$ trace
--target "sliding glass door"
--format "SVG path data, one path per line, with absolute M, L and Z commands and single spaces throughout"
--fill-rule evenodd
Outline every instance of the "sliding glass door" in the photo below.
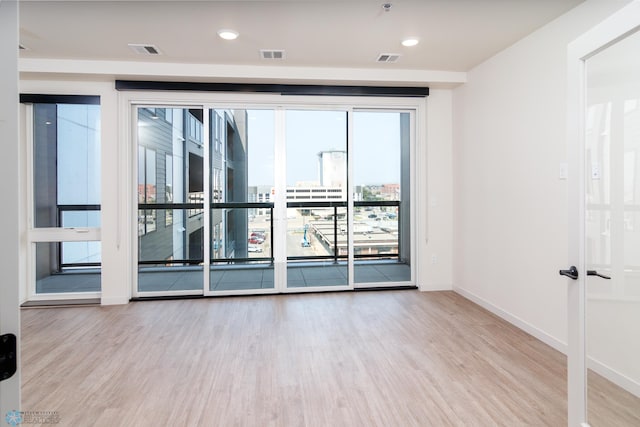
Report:
M 287 288 L 344 287 L 349 286 L 348 269 L 347 196 L 348 192 L 347 169 L 347 111 L 288 110 L 286 114 L 286 178 L 287 216 L 286 220 Z
M 203 284 L 204 238 L 204 188 L 203 175 L 205 154 L 203 124 L 203 109 L 197 109 L 164 107 L 160 108 L 137 108 L 137 178 L 138 286 L 138 292 L 183 293 L 201 293 Z
M 209 291 L 252 291 L 264 289 L 274 289 L 273 232 L 274 155 L 275 131 L 275 114 L 273 110 L 211 109 L 210 114 L 210 210 L 209 244 L 210 248 L 210 270 Z
M 353 162 L 354 183 L 353 190 L 354 203 L 353 242 L 355 260 L 354 279 L 357 285 L 378 286 L 390 283 L 407 282 L 411 281 L 411 154 L 411 116 L 410 112 L 384 111 L 356 111 L 354 115 Z
M 411 113 L 403 111 L 355 111 L 349 108 L 328 110 L 309 108 L 234 108 L 203 105 L 192 108 L 170 106 L 136 107 L 137 227 L 138 274 L 135 296 L 180 295 L 202 294 L 215 295 L 311 291 L 378 286 L 408 286 L 412 284 L 411 185 Z

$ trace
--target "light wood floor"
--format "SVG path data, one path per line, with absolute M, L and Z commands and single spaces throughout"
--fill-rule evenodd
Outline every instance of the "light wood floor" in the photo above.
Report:
M 566 426 L 566 365 L 565 356 L 452 292 L 387 291 L 137 302 L 125 306 L 22 309 L 23 411 L 57 411 L 63 426 L 468 426 Z M 613 415 L 600 410 L 605 420 Z

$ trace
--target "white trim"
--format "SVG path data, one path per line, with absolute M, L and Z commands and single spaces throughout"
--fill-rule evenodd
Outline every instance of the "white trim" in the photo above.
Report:
M 203 216 L 204 220 L 203 233 L 203 256 L 204 260 L 203 264 L 204 270 L 202 291 L 205 296 L 211 292 L 210 288 L 211 276 L 211 238 L 212 234 L 211 225 L 211 195 L 212 191 L 211 184 L 211 166 L 212 158 L 211 149 L 210 120 L 213 109 L 212 105 L 207 105 L 202 108 L 203 122 L 203 191 L 204 195 L 203 206 Z M 189 155 L 188 152 L 183 154 L 187 159 Z M 224 125 L 226 129 L 226 113 Z M 182 126 L 186 127 L 187 123 Z
M 122 194 L 126 201 L 119 215 L 124 218 L 124 224 L 129 224 L 125 228 L 125 240 L 128 244 L 124 244 L 124 249 L 131 255 L 127 258 L 131 260 L 128 266 L 130 280 L 129 297 L 138 297 L 138 228 L 136 211 L 138 202 L 137 175 L 138 161 L 137 157 L 138 149 L 137 126 L 132 125 L 138 121 L 136 115 L 137 111 L 134 103 L 120 92 L 118 98 L 119 136 L 123 156 L 118 160 L 125 165 L 124 169 L 126 178 L 122 184 L 125 191 Z
M 586 390 L 585 289 L 585 206 L 582 202 L 585 192 L 585 152 L 584 148 L 585 88 L 584 61 L 568 61 L 568 98 L 567 129 L 568 134 L 567 153 L 569 173 L 568 184 L 568 256 L 569 264 L 576 266 L 579 272 L 579 280 L 566 279 L 568 308 L 568 346 L 567 350 L 568 360 L 568 426 L 576 425 L 586 419 Z M 561 268 L 569 268 L 568 265 Z
M 426 113 L 421 107 L 425 105 L 426 100 L 422 99 L 417 104 L 415 108 L 409 112 L 410 116 L 410 133 L 409 138 L 410 162 L 410 175 L 409 179 L 410 187 L 409 191 L 410 209 L 410 249 L 411 253 L 410 260 L 410 278 L 409 282 L 419 286 L 417 265 L 421 259 L 421 252 L 419 248 L 417 235 L 421 232 L 419 224 L 423 221 L 418 221 L 418 206 L 421 206 L 421 198 L 417 195 L 424 195 L 426 198 L 427 189 L 426 185 L 423 191 L 418 191 L 421 181 L 419 178 L 421 173 L 426 175 L 427 169 L 427 163 L 424 163 L 424 167 L 420 166 L 421 154 L 418 136 L 420 122 L 418 119 L 418 113 L 421 117 Z M 427 219 L 429 213 L 425 210 L 423 217 Z M 426 146 L 426 137 L 425 139 L 425 148 Z
M 287 217 L 286 198 L 286 113 L 283 107 L 275 107 L 274 165 L 274 206 L 271 220 L 273 227 L 273 236 L 274 241 L 281 236 L 286 236 Z M 287 287 L 287 239 L 285 238 L 279 243 L 282 243 L 271 248 L 274 261 L 274 289 L 278 292 L 285 292 Z
M 100 292 L 88 292 L 84 293 L 68 292 L 57 294 L 37 293 L 35 268 L 36 260 L 35 248 L 37 243 L 58 242 L 101 242 L 101 227 L 35 227 L 34 209 L 35 183 L 33 179 L 34 173 L 34 110 L 32 104 L 26 104 L 24 110 L 24 139 L 20 141 L 25 144 L 24 151 L 26 157 L 21 157 L 20 162 L 23 168 L 26 181 L 25 202 L 24 200 L 26 223 L 26 276 L 26 294 L 21 302 L 32 301 L 66 299 L 80 299 L 96 297 L 100 298 Z M 103 136 L 101 132 L 100 138 L 101 160 L 102 161 Z M 57 93 L 65 93 L 64 90 Z M 102 174 L 99 179 L 102 181 Z
M 567 350 L 567 344 L 562 342 L 522 319 L 502 309 L 473 293 L 461 288 L 454 286 L 453 290 L 460 295 L 469 300 L 477 304 L 499 317 L 503 319 L 529 334 L 553 348 L 561 353 L 566 354 Z
M 99 228 L 71 227 L 59 228 L 35 228 L 29 230 L 29 243 L 52 242 L 76 242 L 101 241 L 101 229 Z
M 2 159 L 0 159 L 0 176 L 4 186 L 2 190 L 3 200 L 6 204 L 1 215 L 2 221 L 0 236 L 3 246 L 1 265 L 3 282 L 0 286 L 0 334 L 14 334 L 17 340 L 16 359 L 19 363 L 15 375 L 0 382 L 0 416 L 4 417 L 9 411 L 21 411 L 21 348 L 20 344 L 21 334 L 19 305 L 20 295 L 20 285 L 24 273 L 20 271 L 24 241 L 20 190 L 21 166 L 19 162 L 21 152 L 20 141 L 20 110 L 18 100 L 19 86 L 17 69 L 18 63 L 19 23 L 19 1 L 4 1 L 0 6 L 0 92 L 0 139 L 2 143 Z
M 23 127 L 24 136 L 22 141 L 25 145 L 26 157 L 25 159 L 26 163 L 23 168 L 25 172 L 26 184 L 26 204 L 26 226 L 28 230 L 32 229 L 35 223 L 33 214 L 34 210 L 34 196 L 33 173 L 34 156 L 33 149 L 34 136 L 33 133 L 34 119 L 33 104 L 20 104 L 24 106 L 24 129 Z
M 354 149 L 355 113 L 352 107 L 347 110 L 347 121 L 348 131 L 346 152 L 347 150 L 347 188 L 346 192 L 347 198 L 347 248 L 354 248 L 354 176 Z M 350 289 L 354 289 L 355 285 L 355 257 L 354 250 L 348 250 L 347 267 L 347 282 Z

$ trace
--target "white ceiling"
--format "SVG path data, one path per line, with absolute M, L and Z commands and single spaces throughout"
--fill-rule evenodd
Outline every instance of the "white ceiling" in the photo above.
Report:
M 28 49 L 21 52 L 21 58 L 45 58 L 180 63 L 339 68 L 467 71 L 585 0 L 391 0 L 392 7 L 388 13 L 383 10 L 383 1 L 374 0 L 196 1 L 20 1 L 20 42 Z M 156 57 L 138 55 L 129 49 L 128 43 L 154 44 L 163 53 Z M 260 59 L 259 49 L 285 49 L 287 59 L 277 62 Z M 222 28 L 232 28 L 241 34 L 236 41 L 224 41 L 215 34 Z M 379 53 L 397 53 L 402 55 L 396 63 L 376 63 Z M 415 47 L 403 47 L 399 42 L 406 36 L 417 36 L 421 43 Z

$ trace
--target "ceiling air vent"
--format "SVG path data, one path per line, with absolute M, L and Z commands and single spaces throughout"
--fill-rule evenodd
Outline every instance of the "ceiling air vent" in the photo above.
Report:
M 377 61 L 377 62 L 392 63 L 397 62 L 397 61 L 401 55 L 400 54 L 388 53 L 383 53 L 378 56 Z
M 275 60 L 283 60 L 285 56 L 285 51 L 283 50 L 269 50 L 264 49 L 260 50 L 260 55 L 262 59 Z
M 135 52 L 142 55 L 159 55 L 160 53 L 159 49 L 155 46 L 154 45 L 142 44 L 128 44 L 129 47 Z

